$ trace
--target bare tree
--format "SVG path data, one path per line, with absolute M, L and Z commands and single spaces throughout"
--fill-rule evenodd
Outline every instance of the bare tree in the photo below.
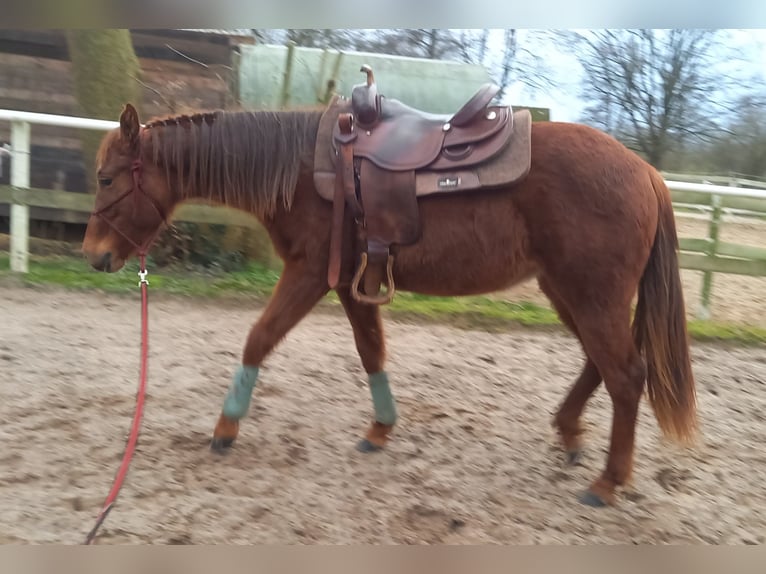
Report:
M 518 30 L 512 29 L 503 31 L 503 38 L 499 53 L 491 48 L 490 31 L 486 29 L 297 29 L 265 30 L 257 29 L 252 32 L 261 42 L 280 43 L 291 41 L 299 46 L 343 50 L 350 49 L 360 51 L 430 59 L 458 61 L 485 66 L 501 89 L 498 97 L 502 99 L 509 86 L 517 81 L 534 90 L 552 86 L 548 77 L 543 60 L 531 50 L 521 45 Z M 535 32 L 526 32 L 530 38 L 534 38 Z
M 357 35 L 355 30 L 333 29 L 286 29 L 286 42 L 293 42 L 299 46 L 307 47 L 343 50 L 348 49 L 354 49 Z
M 112 120 L 118 117 L 125 102 L 129 101 L 137 106 L 141 106 L 141 88 L 138 82 L 141 67 L 134 51 L 129 29 L 117 29 L 85 30 L 67 30 L 66 35 L 67 44 L 72 66 L 72 74 L 75 93 L 81 112 L 87 117 Z M 90 130 L 82 130 L 81 137 L 89 191 L 95 194 L 95 156 L 103 134 Z
M 432 59 L 466 61 L 467 48 L 472 43 L 474 36 L 470 31 L 455 31 L 444 29 L 379 29 L 375 30 L 367 30 L 357 38 L 356 49 L 365 51 L 412 57 Z
M 708 148 L 708 152 L 703 156 L 707 168 L 722 173 L 735 173 L 742 176 L 766 177 L 766 93 L 754 93 L 743 96 L 738 102 L 733 115 L 733 119 L 728 126 L 727 134 Z
M 716 52 L 720 58 L 724 49 L 719 31 L 687 29 L 657 30 L 607 30 L 582 33 L 565 32 L 566 46 L 573 49 L 584 70 L 583 95 L 590 103 L 585 112 L 584 121 L 594 124 L 619 138 L 627 145 L 643 154 L 655 167 L 660 168 L 667 153 L 679 139 L 712 141 L 721 132 L 719 117 L 725 109 L 722 89 L 729 85 L 729 79 L 715 70 Z
M 500 68 L 500 85 L 503 92 L 508 84 L 511 76 L 515 70 L 515 66 L 517 61 L 518 53 L 517 29 L 504 30 L 504 45 L 503 56 Z
M 402 29 L 386 30 L 376 30 L 370 37 L 361 40 L 357 49 L 399 55 L 446 60 L 453 60 L 485 66 L 501 89 L 497 97 L 502 98 L 509 86 L 516 82 L 520 82 L 533 90 L 551 86 L 546 71 L 543 60 L 531 50 L 521 45 L 517 29 L 504 30 L 500 53 L 490 51 L 490 31 L 486 29 L 457 30 L 443 29 Z M 528 37 L 534 38 L 534 32 L 527 32 Z

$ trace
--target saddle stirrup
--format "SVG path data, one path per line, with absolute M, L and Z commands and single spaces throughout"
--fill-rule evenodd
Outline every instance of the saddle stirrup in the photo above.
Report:
M 367 268 L 368 260 L 367 253 L 363 251 L 361 254 L 361 260 L 352 282 L 351 287 L 351 294 L 355 301 L 367 304 L 378 305 L 385 305 L 392 301 L 396 291 L 394 282 L 392 269 L 394 256 L 389 253 L 386 265 L 386 275 L 387 289 L 384 294 L 380 294 L 380 291 L 374 296 L 359 292 L 359 284 L 364 273 Z

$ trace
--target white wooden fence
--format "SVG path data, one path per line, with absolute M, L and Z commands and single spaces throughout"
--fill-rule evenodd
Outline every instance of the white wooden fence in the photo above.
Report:
M 100 130 L 106 131 L 118 126 L 118 122 L 9 110 L 0 110 L 0 121 L 11 121 L 11 188 L 28 189 L 30 185 L 30 124 L 40 124 L 53 126 Z M 29 206 L 12 201 L 10 211 L 10 253 L 11 269 L 18 272 L 27 273 L 28 267 Z
M 756 276 L 766 276 L 766 248 L 727 243 L 719 240 L 720 227 L 724 221 L 724 215 L 749 218 L 754 221 L 766 222 L 766 183 L 737 179 L 726 180 L 730 185 L 716 185 L 672 179 L 665 179 L 671 192 L 677 217 L 685 217 L 692 213 L 702 214 L 709 222 L 707 237 L 701 238 L 680 238 L 680 267 L 703 272 L 703 284 L 699 313 L 701 318 L 709 317 L 713 273 L 729 273 Z M 118 126 L 119 122 L 0 109 L 0 121 L 11 122 L 11 186 L 0 186 L 0 203 L 10 203 L 10 265 L 12 271 L 22 273 L 28 272 L 29 205 L 89 212 L 92 207 L 92 196 L 47 190 L 30 190 L 30 132 L 32 124 L 107 131 Z M 253 226 L 253 220 L 238 213 L 205 206 L 186 206 L 176 219 L 181 220 Z M 672 174 L 679 179 L 688 177 Z M 708 178 L 720 182 L 722 178 Z M 744 184 L 752 187 L 738 187 Z

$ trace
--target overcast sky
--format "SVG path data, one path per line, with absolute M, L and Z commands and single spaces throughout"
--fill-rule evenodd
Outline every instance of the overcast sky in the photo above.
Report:
M 555 83 L 556 88 L 542 91 L 533 92 L 517 82 L 508 88 L 506 101 L 510 104 L 545 107 L 550 108 L 552 121 L 578 121 L 585 104 L 579 97 L 581 74 L 579 63 L 573 55 L 558 50 L 549 42 L 536 40 L 529 30 L 520 30 L 519 44 L 532 50 L 546 61 L 550 79 Z M 742 65 L 748 67 L 747 74 L 759 73 L 763 76 L 766 72 L 766 29 L 757 30 L 730 30 L 729 34 L 732 40 L 732 48 L 736 47 L 745 60 Z M 502 30 L 492 32 L 493 43 L 500 51 L 502 44 Z

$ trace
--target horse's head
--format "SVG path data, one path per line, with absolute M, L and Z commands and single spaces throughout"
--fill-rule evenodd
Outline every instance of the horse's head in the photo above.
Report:
M 96 163 L 98 188 L 95 198 L 95 207 L 89 219 L 83 242 L 82 249 L 91 266 L 98 270 L 112 272 L 119 270 L 131 256 L 145 253 L 165 222 L 174 202 L 164 175 L 151 161 L 151 154 L 146 154 L 142 146 L 142 129 L 136 109 L 127 103 L 120 117 L 120 126 L 104 136 L 98 151 Z

